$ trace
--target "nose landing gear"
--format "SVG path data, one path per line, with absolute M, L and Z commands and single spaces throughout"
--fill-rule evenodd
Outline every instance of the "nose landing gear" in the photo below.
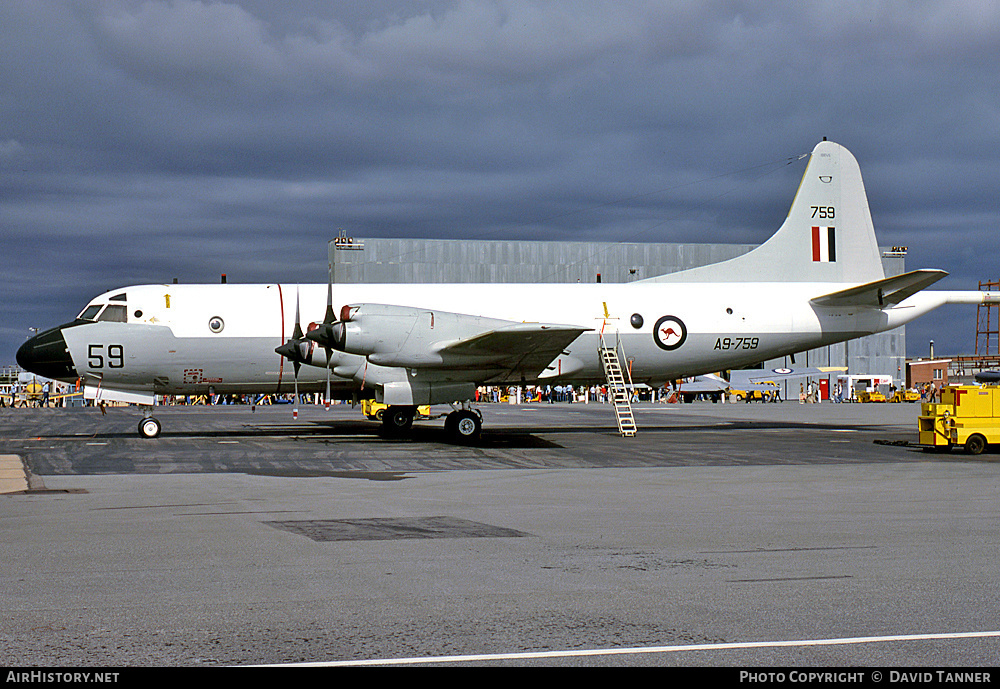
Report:
M 161 431 L 161 424 L 157 419 L 151 416 L 146 416 L 139 422 L 138 431 L 141 437 L 150 439 L 158 437 Z

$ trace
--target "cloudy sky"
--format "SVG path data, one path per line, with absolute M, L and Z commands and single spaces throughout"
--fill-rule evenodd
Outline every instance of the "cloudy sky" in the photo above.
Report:
M 907 268 L 932 267 L 950 271 L 940 289 L 976 289 L 980 280 L 999 279 L 1000 5 L 995 0 L 747 2 L 737 0 L 569 2 L 510 0 L 328 2 L 324 0 L 193 0 L 93 1 L 7 0 L 0 4 L 0 351 L 0 364 L 10 363 L 31 327 L 48 327 L 71 320 L 92 296 L 123 285 L 156 282 L 217 282 L 222 272 L 233 282 L 325 282 L 327 242 L 342 228 L 353 236 L 680 242 L 762 243 L 783 220 L 812 147 L 825 136 L 850 148 L 862 166 L 880 244 L 908 246 Z M 939 354 L 972 353 L 976 307 L 945 307 L 906 328 L 909 354 L 924 354 L 932 338 Z

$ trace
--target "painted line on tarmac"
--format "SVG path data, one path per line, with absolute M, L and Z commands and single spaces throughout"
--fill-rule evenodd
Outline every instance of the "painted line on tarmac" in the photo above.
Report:
M 492 661 L 546 659 L 624 655 L 658 654 L 697 651 L 719 651 L 770 648 L 850 645 L 878 643 L 990 638 L 1000 638 L 1000 631 L 983 631 L 979 632 L 941 633 L 814 639 L 781 641 L 714 643 L 683 645 L 534 652 L 442 656 L 299 663 L 285 664 L 281 666 L 314 667 L 332 667 L 475 663 Z
M 13 493 L 26 491 L 29 487 L 25 468 L 20 456 L 11 454 L 2 454 L 0 457 L 0 494 Z

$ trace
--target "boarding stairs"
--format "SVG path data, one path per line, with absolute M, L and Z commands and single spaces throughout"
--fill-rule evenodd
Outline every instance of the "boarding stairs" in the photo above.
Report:
M 622 369 L 618 352 L 618 346 L 608 347 L 602 332 L 599 352 L 608 385 L 608 389 L 614 408 L 620 433 L 622 436 L 629 437 L 636 435 L 637 428 L 630 400 L 632 386 L 629 372 Z M 629 380 L 625 381 L 628 374 Z

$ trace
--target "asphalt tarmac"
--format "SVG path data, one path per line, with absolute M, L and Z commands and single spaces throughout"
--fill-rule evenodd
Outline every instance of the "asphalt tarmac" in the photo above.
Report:
M 154 441 L 139 438 L 135 409 L 0 409 L 0 455 L 19 457 L 27 468 L 29 490 L 0 495 L 0 655 L 8 666 L 218 666 L 307 663 L 477 665 L 815 667 L 991 667 L 1000 656 L 999 455 L 928 454 L 915 447 L 918 405 L 699 404 L 638 406 L 636 437 L 619 438 L 610 406 L 595 404 L 484 405 L 483 440 L 470 448 L 446 443 L 442 420 L 417 421 L 411 439 L 386 439 L 351 406 L 302 407 L 297 421 L 288 407 L 158 407 L 164 434 Z

